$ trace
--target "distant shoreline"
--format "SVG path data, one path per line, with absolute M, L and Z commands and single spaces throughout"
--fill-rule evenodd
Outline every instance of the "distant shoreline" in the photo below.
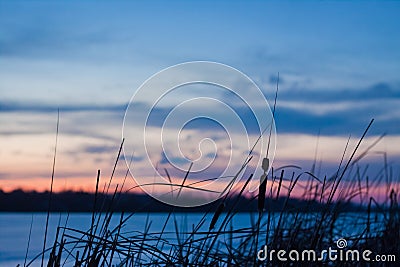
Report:
M 67 192 L 52 193 L 52 199 L 50 208 L 50 212 L 76 212 L 78 213 L 106 211 L 108 208 L 114 212 L 152 212 L 156 213 L 169 212 L 202 212 L 213 211 L 218 205 L 218 201 L 199 207 L 184 208 L 178 207 L 173 207 L 155 200 L 149 196 L 144 194 L 124 193 L 117 195 L 113 202 L 111 195 L 103 194 L 98 194 L 97 204 L 94 210 L 95 193 L 67 191 Z M 37 192 L 35 191 L 27 192 L 20 190 L 15 190 L 11 192 L 5 192 L 0 190 L 0 212 L 47 212 L 49 205 L 49 192 Z M 300 212 L 318 212 L 332 208 L 338 208 L 342 212 L 364 212 L 368 209 L 362 205 L 350 202 L 342 203 L 333 203 L 328 206 L 326 204 L 313 201 L 290 198 L 287 204 L 289 208 L 284 211 L 291 212 L 290 207 L 293 207 L 293 211 Z M 236 212 L 257 212 L 257 202 L 242 195 L 236 207 Z M 275 212 L 281 212 L 286 198 L 283 196 L 277 199 L 266 199 L 266 211 Z M 231 203 L 230 199 L 226 199 L 227 206 Z M 235 195 L 230 198 L 236 198 Z

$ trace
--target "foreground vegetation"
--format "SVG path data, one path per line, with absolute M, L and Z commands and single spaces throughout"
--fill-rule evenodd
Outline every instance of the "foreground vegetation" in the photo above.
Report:
M 270 175 L 260 185 L 258 193 L 248 200 L 256 206 L 257 210 L 253 215 L 254 220 L 246 227 L 234 228 L 232 223 L 239 212 L 245 190 L 252 177 L 248 177 L 240 188 L 232 188 L 225 196 L 209 207 L 197 224 L 180 227 L 174 217 L 177 208 L 170 207 L 163 228 L 156 231 L 150 230 L 152 219 L 150 214 L 143 231 L 127 232 L 123 228 L 135 215 L 149 207 L 137 207 L 136 212 L 120 213 L 117 226 L 110 224 L 123 192 L 118 185 L 108 201 L 99 196 L 107 192 L 110 187 L 99 193 L 99 170 L 95 196 L 93 203 L 91 225 L 86 229 L 76 229 L 63 225 L 58 225 L 54 244 L 44 247 L 42 253 L 31 259 L 25 259 L 25 266 L 36 266 L 40 263 L 49 266 L 266 266 L 315 266 L 315 262 L 306 261 L 294 262 L 283 262 L 275 260 L 260 261 L 257 257 L 258 251 L 266 246 L 275 250 L 311 250 L 320 251 L 334 246 L 339 237 L 347 240 L 346 249 L 370 250 L 377 254 L 400 256 L 400 210 L 398 204 L 398 191 L 397 184 L 391 182 L 393 177 L 386 163 L 376 180 L 367 179 L 359 164 L 360 160 L 366 155 L 371 147 L 364 151 L 358 151 L 359 146 L 367 132 L 370 124 L 354 149 L 348 161 L 341 160 L 337 172 L 332 176 L 316 177 L 312 172 L 303 172 L 298 168 L 288 167 L 272 170 Z M 370 196 L 370 189 L 382 184 L 382 179 L 386 180 L 387 198 L 379 202 Z M 357 198 L 365 210 L 364 214 L 344 213 L 343 206 Z M 307 207 L 294 205 L 290 198 L 294 192 L 302 192 L 302 198 L 314 204 Z M 366 262 L 332 262 L 325 258 L 316 265 L 365 266 Z M 166 229 L 167 223 L 174 223 L 174 239 Z M 389 266 L 391 262 L 381 262 L 374 265 Z M 350 230 L 356 226 L 362 229 L 361 233 Z M 312 209 L 316 203 L 320 204 L 318 211 Z M 267 159 L 262 166 L 267 169 Z

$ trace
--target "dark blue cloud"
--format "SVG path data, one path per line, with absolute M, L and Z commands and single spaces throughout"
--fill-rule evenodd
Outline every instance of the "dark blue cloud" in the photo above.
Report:
M 400 134 L 400 119 L 399 115 L 393 114 L 396 110 L 396 101 L 400 101 L 400 87 L 396 87 L 387 83 L 378 83 L 365 88 L 354 89 L 316 90 L 287 89 L 283 90 L 278 93 L 278 107 L 275 114 L 277 131 L 279 133 L 301 133 L 316 134 L 320 132 L 325 135 L 338 135 L 359 134 L 365 127 L 372 118 L 376 118 L 370 133 L 379 134 L 386 132 L 389 134 Z M 290 103 L 300 106 L 295 108 L 288 106 L 283 107 L 279 105 L 279 101 Z M 347 103 L 347 107 L 343 109 L 328 109 L 332 106 L 339 105 L 343 103 Z M 322 113 L 317 108 L 322 106 L 326 107 Z M 271 93 L 269 97 L 271 106 L 273 97 Z M 301 109 L 304 105 L 308 109 Z
M 367 100 L 394 99 L 400 99 L 400 87 L 395 87 L 387 83 L 378 83 L 366 88 L 352 89 L 334 89 L 330 90 L 324 89 L 317 90 L 317 89 L 312 90 L 302 89 L 287 89 L 283 91 L 279 92 L 279 100 L 285 100 L 304 101 L 307 103 L 319 102 L 320 103 L 329 103 L 341 101 L 352 101 L 359 102 Z
M 170 165 L 171 163 L 178 164 L 185 164 L 189 162 L 187 159 L 180 157 L 171 157 L 171 156 L 168 158 L 163 150 L 160 155 L 161 155 L 161 160 L 160 158 L 159 164 L 164 165 Z
M 269 78 L 269 83 L 273 85 L 277 84 L 278 80 L 278 75 L 270 75 Z M 281 85 L 285 84 L 285 82 L 282 77 L 279 76 L 279 84 Z
M 340 113 L 330 114 L 322 116 L 313 115 L 306 112 L 300 112 L 285 108 L 281 108 L 276 111 L 275 121 L 277 133 L 295 133 L 318 134 L 319 131 L 324 135 L 345 135 L 359 133 L 367 125 L 371 118 L 366 116 L 352 117 L 347 114 Z
M 65 104 L 60 106 L 56 106 L 49 104 L 33 103 L 10 101 L 0 101 L 0 113 L 5 112 L 18 112 L 41 113 L 52 113 L 57 112 L 58 108 L 62 112 L 69 112 L 92 111 L 103 111 L 118 112 L 123 113 L 127 106 L 126 104 L 118 105 L 81 105 Z
M 107 153 L 113 152 L 117 153 L 117 148 L 114 146 L 96 145 L 88 145 L 90 146 L 86 146 L 81 150 L 86 153 L 96 154 Z
M 400 134 L 400 117 L 393 112 L 398 112 L 395 101 L 400 101 L 400 89 L 386 83 L 379 83 L 363 89 L 323 90 L 284 90 L 278 94 L 278 107 L 275 114 L 277 133 L 298 133 L 332 135 L 358 135 L 372 118 L 376 119 L 370 133 L 379 134 L 386 132 L 390 134 Z M 46 104 L 38 104 L 0 101 L 0 112 L 56 113 L 58 107 Z M 122 120 L 127 105 L 92 105 L 64 105 L 59 107 L 61 112 L 102 111 L 110 112 Z M 229 103 L 244 123 L 249 133 L 259 134 L 260 130 L 253 113 L 249 108 L 242 105 L 236 106 L 236 103 Z M 148 126 L 162 127 L 163 123 L 173 107 L 155 107 L 149 115 Z M 200 119 L 186 125 L 187 129 L 223 131 L 221 126 L 207 119 Z M 135 111 L 147 110 L 148 106 L 143 103 L 139 103 L 134 107 Z M 346 102 L 346 109 L 330 109 L 330 105 L 334 106 Z M 326 106 L 323 112 L 319 112 L 318 108 Z M 280 105 L 280 101 L 294 105 Z M 306 105 L 308 109 L 302 109 L 300 105 Z
M 141 156 L 130 156 L 120 155 L 120 158 L 118 159 L 122 160 L 126 160 L 127 164 L 128 163 L 132 160 L 134 162 L 139 162 L 143 160 L 144 160 L 145 157 Z

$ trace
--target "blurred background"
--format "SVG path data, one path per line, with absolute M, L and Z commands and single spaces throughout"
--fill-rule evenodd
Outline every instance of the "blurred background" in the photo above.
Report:
M 104 176 L 110 175 L 121 142 L 123 118 L 126 106 L 136 89 L 148 78 L 160 70 L 175 64 L 195 60 L 215 61 L 230 65 L 242 71 L 257 83 L 272 106 L 279 71 L 279 90 L 276 113 L 277 144 L 274 167 L 295 163 L 308 171 L 314 164 L 316 174 L 332 174 L 337 168 L 350 136 L 346 160 L 371 118 L 375 121 L 361 148 L 366 148 L 383 133 L 387 134 L 370 152 L 363 162 L 369 165 L 370 176 L 380 175 L 384 164 L 390 167 L 394 181 L 399 183 L 400 141 L 400 31 L 400 3 L 394 2 L 309 3 L 228 1 L 193 3 L 178 1 L 161 2 L 151 1 L 133 3 L 126 1 L 119 2 L 71 1 L 0 1 L 0 188 L 5 191 L 17 189 L 44 191 L 49 189 L 58 109 L 60 110 L 60 120 L 56 172 L 54 185 L 55 191 L 70 190 L 94 191 L 97 168 L 101 169 Z M 117 180 L 125 175 L 126 169 L 121 167 L 117 173 Z M 140 167 L 143 158 L 136 158 L 135 165 Z M 205 129 L 193 128 L 193 135 Z M 237 151 L 244 152 L 238 145 Z

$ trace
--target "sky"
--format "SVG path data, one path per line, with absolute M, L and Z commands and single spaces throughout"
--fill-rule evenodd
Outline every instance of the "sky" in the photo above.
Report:
M 211 61 L 228 65 L 244 73 L 256 83 L 272 107 L 279 72 L 279 90 L 275 118 L 276 136 L 275 167 L 291 164 L 301 165 L 306 171 L 316 159 L 320 163 L 322 175 L 332 173 L 337 167 L 350 135 L 349 148 L 353 148 L 371 119 L 375 120 L 361 148 L 365 148 L 382 134 L 387 133 L 365 159 L 365 164 L 371 164 L 371 176 L 377 175 L 386 152 L 395 180 L 399 180 L 400 140 L 400 30 L 400 2 L 372 1 L 365 2 L 357 1 L 336 2 L 318 1 L 294 2 L 278 1 L 203 1 L 198 3 L 179 1 L 160 2 L 154 1 L 131 2 L 125 1 L 8 1 L 0 0 L 0 186 L 4 191 L 19 188 L 41 190 L 48 190 L 53 157 L 58 108 L 60 113 L 55 190 L 93 190 L 97 169 L 101 169 L 103 177 L 109 177 L 120 145 L 125 110 L 132 96 L 144 81 L 156 73 L 170 66 L 189 61 Z M 186 129 L 189 137 L 216 138 L 213 144 L 224 148 L 221 159 L 230 153 L 246 156 L 246 142 L 237 141 L 228 148 L 226 136 L 218 136 L 220 130 L 199 122 Z M 162 119 L 173 106 L 156 109 L 161 115 L 154 128 L 160 130 Z M 144 168 L 142 154 L 133 159 L 137 169 Z M 122 164 L 117 169 L 117 177 L 123 177 L 126 171 Z M 177 134 L 168 128 L 165 135 L 172 140 Z M 210 172 L 218 175 L 222 168 L 218 163 Z M 213 153 L 213 146 L 205 144 L 203 150 L 208 153 Z M 231 140 L 240 140 L 241 136 L 233 130 Z M 242 160 L 232 161 L 233 167 L 240 167 Z M 157 160 L 162 163 L 164 159 L 160 150 Z

